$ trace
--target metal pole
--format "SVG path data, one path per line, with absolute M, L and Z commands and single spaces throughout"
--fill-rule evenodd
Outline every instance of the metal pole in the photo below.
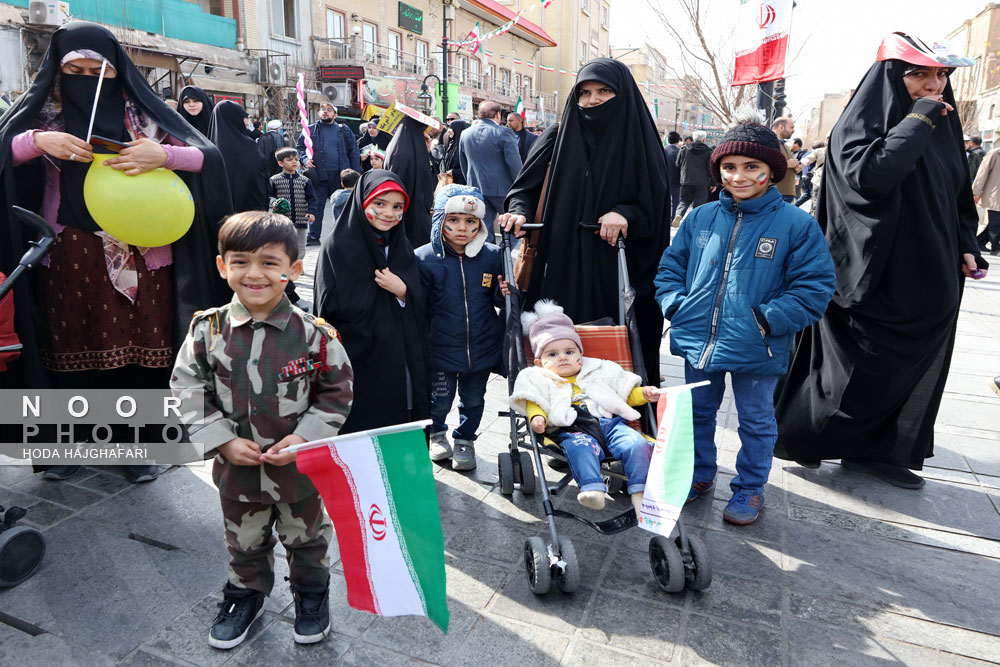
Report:
M 447 36 L 448 30 L 447 8 L 442 6 L 443 19 L 442 52 L 441 101 L 442 108 L 441 115 L 443 122 L 447 117 L 448 113 L 448 97 L 447 90 L 448 75 L 447 44 L 448 40 Z
M 774 81 L 764 82 L 758 84 L 757 99 L 757 108 L 763 111 L 765 118 L 765 125 L 769 127 L 771 125 L 774 115 L 773 96 L 774 98 Z

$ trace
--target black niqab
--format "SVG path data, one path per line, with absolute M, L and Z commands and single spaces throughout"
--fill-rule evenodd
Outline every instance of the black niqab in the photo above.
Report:
M 204 90 L 196 86 L 186 86 L 182 90 L 178 99 L 178 105 L 177 110 L 183 118 L 202 134 L 207 137 L 209 133 L 209 128 L 214 105 L 208 97 Z M 192 116 L 185 109 L 183 103 L 188 98 L 194 99 L 202 102 L 202 108 L 198 115 Z
M 665 158 L 658 132 L 647 106 L 626 65 L 612 59 L 597 59 L 586 64 L 579 72 L 577 86 L 590 80 L 606 83 L 617 95 L 600 106 L 581 109 L 574 94 L 567 102 L 560 124 L 547 130 L 532 147 L 507 197 L 507 210 L 533 219 L 547 167 L 549 171 L 538 249 L 527 290 L 527 308 L 540 298 L 554 298 L 576 323 L 618 316 L 617 250 L 581 224 L 595 225 L 601 216 L 614 210 L 628 221 L 626 252 L 630 280 L 637 293 L 636 312 L 647 370 L 658 380 L 658 351 L 663 319 L 655 302 L 653 282 L 660 257 L 669 243 L 669 191 Z
M 817 213 L 837 269 L 837 291 L 823 319 L 801 334 L 789 374 L 780 392 L 776 409 L 780 437 L 774 455 L 795 460 L 862 458 L 919 470 L 933 451 L 933 429 L 950 363 L 964 282 L 960 268 L 963 253 L 972 253 L 984 268 L 975 239 L 977 221 L 962 142 L 962 128 L 956 111 L 941 117 L 942 103 L 912 99 L 902 78 L 908 65 L 900 61 L 881 61 L 871 66 L 834 128 L 827 151 Z M 945 102 L 956 106 L 950 83 L 943 92 Z
M 404 117 L 387 148 L 384 167 L 398 176 L 410 198 L 410 202 L 403 219 L 406 235 L 413 247 L 419 247 L 430 241 L 431 218 L 430 212 L 436 181 L 430 165 L 430 157 L 424 136 L 425 125 L 410 117 Z
M 177 172 L 190 190 L 195 203 L 195 219 L 189 232 L 172 246 L 175 311 L 173 340 L 180 345 L 194 311 L 226 303 L 231 299 L 231 292 L 214 267 L 218 224 L 230 207 L 227 185 L 223 176 L 222 159 L 215 147 L 189 125 L 154 92 L 110 31 L 100 25 L 74 20 L 59 28 L 54 34 L 31 86 L 0 119 L 0 271 L 10 274 L 33 237 L 11 213 L 11 205 L 19 205 L 32 210 L 40 211 L 45 179 L 41 160 L 33 160 L 14 168 L 11 146 L 14 137 L 35 125 L 59 78 L 62 57 L 71 51 L 89 49 L 104 55 L 116 69 L 118 82 L 125 94 L 162 131 L 204 153 L 204 164 L 201 173 Z M 39 307 L 45 307 L 34 298 L 30 280 L 21 280 L 15 288 L 16 330 L 26 346 L 21 358 L 0 380 L 5 387 L 45 387 L 47 383 L 34 341 L 39 340 Z
M 402 186 L 402 180 L 388 170 L 374 169 L 362 175 L 331 234 L 324 240 L 317 264 L 314 311 L 338 329 L 355 372 L 354 400 L 350 414 L 341 432 L 347 433 L 425 418 L 429 413 L 429 359 L 425 312 L 425 301 L 416 258 L 401 225 L 397 225 L 380 237 L 365 216 L 363 201 L 380 185 L 390 180 Z M 378 286 L 374 281 L 375 271 L 388 268 L 407 285 L 405 307 L 400 306 L 394 295 Z M 411 386 L 412 410 L 407 410 L 407 383 Z
M 248 115 L 245 109 L 237 103 L 230 101 L 222 101 L 212 110 L 212 119 L 209 130 L 209 137 L 222 153 L 235 211 L 262 210 L 267 208 L 268 179 L 270 175 L 256 142 L 247 133 L 244 120 Z

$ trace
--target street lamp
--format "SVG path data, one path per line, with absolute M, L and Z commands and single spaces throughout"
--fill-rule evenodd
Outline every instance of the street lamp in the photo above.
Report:
M 455 20 L 456 12 L 460 5 L 459 0 L 442 0 L 443 8 L 443 27 L 441 61 L 442 65 L 441 70 L 441 78 L 438 80 L 441 87 L 441 115 L 443 121 L 448 113 L 448 97 L 447 93 L 448 71 L 448 22 Z M 426 88 L 424 84 L 422 91 Z
M 427 81 L 428 79 L 433 78 L 437 80 L 439 88 L 441 85 L 441 80 L 437 75 L 429 74 L 423 80 L 421 84 L 421 92 L 417 95 L 417 99 L 424 113 L 430 115 L 431 106 L 433 98 L 429 92 Z M 447 114 L 442 114 L 443 121 L 446 115 Z

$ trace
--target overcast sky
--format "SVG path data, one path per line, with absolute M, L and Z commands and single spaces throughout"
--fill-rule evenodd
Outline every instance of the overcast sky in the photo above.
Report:
M 786 93 L 793 116 L 802 117 L 828 92 L 843 92 L 855 87 L 874 59 L 878 45 L 885 34 L 900 30 L 933 39 L 941 38 L 987 6 L 985 0 L 947 0 L 943 2 L 927 0 L 795 0 L 787 67 Z M 670 58 L 672 48 L 646 0 L 613 0 L 611 16 L 611 42 L 613 46 L 637 46 L 646 40 Z M 737 21 L 739 0 L 702 0 L 702 6 L 708 8 L 710 18 L 708 30 L 711 39 L 729 42 Z M 677 4 L 672 0 L 658 0 L 666 13 Z

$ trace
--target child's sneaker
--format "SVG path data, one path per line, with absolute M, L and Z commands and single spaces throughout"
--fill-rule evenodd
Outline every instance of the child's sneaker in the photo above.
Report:
M 258 591 L 238 588 L 227 583 L 223 590 L 225 598 L 219 605 L 220 611 L 214 621 L 210 631 L 209 642 L 210 646 L 220 649 L 231 649 L 242 643 L 246 638 L 252 623 L 264 613 L 264 594 Z
M 328 595 L 329 583 L 322 587 L 315 587 L 297 586 L 293 587 L 295 606 L 294 641 L 300 644 L 308 644 L 322 641 L 328 633 L 330 624 Z
M 475 469 L 477 464 L 476 460 L 474 443 L 472 441 L 456 438 L 454 441 L 454 450 L 452 456 L 452 470 L 463 471 Z
M 691 503 L 698 498 L 708 494 L 714 491 L 715 483 L 714 477 L 712 480 L 704 481 L 697 481 L 693 482 L 686 501 L 685 504 Z
M 756 494 L 740 491 L 733 495 L 723 512 L 723 519 L 727 522 L 739 525 L 747 525 L 756 521 L 758 517 L 764 501 L 763 494 Z
M 447 431 L 441 431 L 430 434 L 429 458 L 433 461 L 439 461 L 449 459 L 452 455 L 452 448 L 447 436 Z

